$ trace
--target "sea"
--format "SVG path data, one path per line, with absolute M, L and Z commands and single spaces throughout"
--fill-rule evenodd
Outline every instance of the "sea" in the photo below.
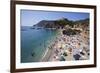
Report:
M 49 46 L 54 42 L 56 38 L 59 34 L 60 33 L 56 30 L 52 29 L 38 28 L 32 28 L 32 26 L 21 26 L 21 63 L 37 62 L 40 62 L 45 53 L 48 48 L 48 46 Z

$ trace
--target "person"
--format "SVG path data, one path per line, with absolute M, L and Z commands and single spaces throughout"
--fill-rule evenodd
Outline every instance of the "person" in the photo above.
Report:
M 78 54 L 77 54 L 73 55 L 73 56 L 75 60 L 79 60 L 80 57 L 82 57 Z

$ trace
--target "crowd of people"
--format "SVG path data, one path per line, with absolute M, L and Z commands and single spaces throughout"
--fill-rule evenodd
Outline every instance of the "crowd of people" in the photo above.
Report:
M 82 31 L 78 34 L 74 35 L 69 35 L 71 36 L 67 35 L 64 35 L 62 34 L 56 38 L 56 40 L 52 46 L 51 45 L 52 50 L 53 50 L 49 59 L 49 61 L 64 61 L 79 60 L 88 60 L 89 58 L 90 53 L 89 46 L 89 32 L 84 30 Z

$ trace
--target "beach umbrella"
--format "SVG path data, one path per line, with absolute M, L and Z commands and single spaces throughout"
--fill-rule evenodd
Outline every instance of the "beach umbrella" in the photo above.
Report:
M 61 47 L 64 48 L 67 46 L 65 44 L 61 44 Z
M 82 57 L 78 54 L 74 55 L 73 56 L 75 60 L 79 60 L 80 57 Z

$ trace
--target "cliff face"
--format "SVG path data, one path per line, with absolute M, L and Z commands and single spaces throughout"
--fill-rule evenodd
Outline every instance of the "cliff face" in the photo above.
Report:
M 41 21 L 37 24 L 35 25 L 38 27 L 51 28 L 53 28 L 54 24 L 55 26 L 55 21 L 51 21 L 43 20 Z
M 72 27 L 74 25 L 83 25 L 88 26 L 89 24 L 89 19 L 87 19 L 76 21 L 71 21 L 65 18 L 57 20 L 53 21 L 55 20 L 43 20 L 38 23 L 35 25 L 33 25 L 37 27 L 48 28 L 63 28 L 67 25 L 71 26 Z
M 32 27 L 36 26 L 36 27 L 49 28 L 62 28 L 69 23 L 69 20 L 65 18 L 61 18 L 63 19 L 55 20 L 43 20 L 38 23 Z

